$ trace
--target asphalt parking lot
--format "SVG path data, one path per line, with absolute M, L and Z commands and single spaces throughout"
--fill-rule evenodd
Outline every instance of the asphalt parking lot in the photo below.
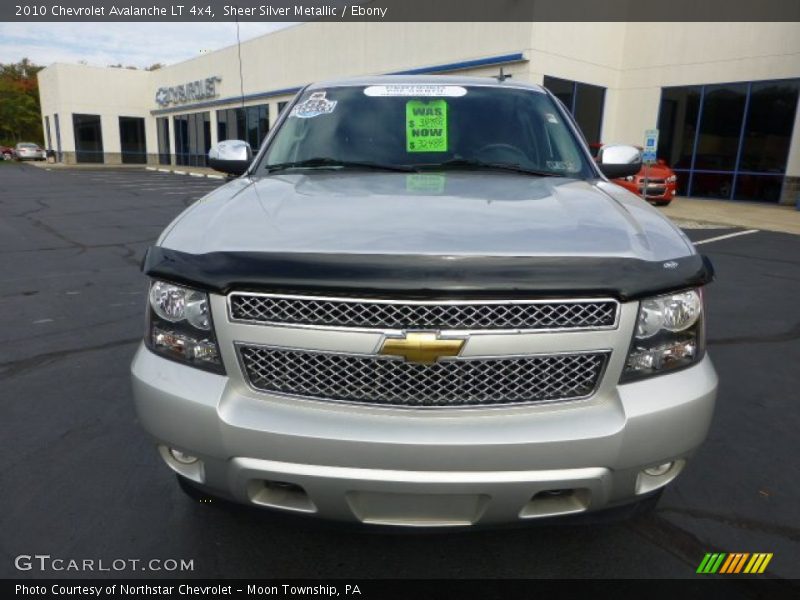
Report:
M 800 577 L 800 488 L 798 376 L 800 361 L 800 236 L 763 231 L 711 241 L 699 247 L 716 265 L 718 279 L 707 291 L 709 348 L 722 384 L 710 438 L 684 474 L 666 492 L 655 514 L 617 523 L 569 525 L 554 523 L 523 528 L 414 535 L 353 530 L 227 505 L 195 503 L 183 494 L 135 421 L 128 376 L 130 360 L 142 333 L 146 283 L 138 268 L 143 253 L 176 214 L 222 181 L 146 171 L 120 170 L 50 170 L 15 164 L 0 166 L 0 487 L 0 577 L 29 577 L 13 567 L 16 555 L 42 553 L 65 558 L 193 558 L 194 573 L 118 572 L 113 576 L 268 577 L 572 578 L 692 578 L 705 552 L 774 552 L 766 577 L 784 581 Z M 733 229 L 689 229 L 693 242 L 741 232 Z M 59 572 L 35 576 L 83 576 L 87 574 Z

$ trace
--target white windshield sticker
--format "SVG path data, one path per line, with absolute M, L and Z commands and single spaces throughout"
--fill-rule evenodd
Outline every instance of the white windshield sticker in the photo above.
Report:
M 444 85 L 422 84 L 391 84 L 389 85 L 380 85 L 370 86 L 364 89 L 364 94 L 368 96 L 377 97 L 457 97 L 466 95 L 467 89 L 461 86 Z
M 326 99 L 326 91 L 312 93 L 309 98 L 292 108 L 289 117 L 306 118 L 312 118 L 324 114 L 331 114 L 336 107 L 337 101 L 331 101 Z
M 575 172 L 579 169 L 578 165 L 574 162 L 570 161 L 546 161 L 546 166 L 550 169 L 557 171 L 564 171 Z

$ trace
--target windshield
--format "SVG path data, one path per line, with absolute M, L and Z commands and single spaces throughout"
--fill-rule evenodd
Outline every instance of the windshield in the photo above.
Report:
M 36 144 L 26 143 L 22 143 L 18 144 L 18 147 L 22 149 L 38 149 L 38 147 Z
M 595 176 L 576 138 L 564 122 L 554 103 L 545 93 L 534 90 L 485 86 L 387 84 L 307 90 L 298 100 L 276 134 L 255 173 L 290 168 L 382 168 L 422 170 L 428 168 L 504 168 L 540 175 L 585 178 Z

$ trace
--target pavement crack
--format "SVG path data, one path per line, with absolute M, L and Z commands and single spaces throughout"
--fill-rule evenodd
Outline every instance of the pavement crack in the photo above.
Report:
M 38 203 L 40 207 L 27 210 L 21 213 L 11 216 L 16 217 L 27 218 L 29 215 L 34 214 L 51 207 L 47 203 L 40 199 L 36 199 L 37 205 Z
M 659 508 L 657 513 L 628 522 L 625 526 L 634 533 L 645 539 L 654 545 L 672 554 L 690 566 L 691 570 L 687 572 L 687 577 L 693 575 L 701 560 L 706 553 L 717 553 L 731 551 L 702 540 L 697 536 L 671 522 L 660 514 L 670 509 Z M 762 598 L 760 585 L 758 580 L 737 579 L 730 579 L 730 585 L 735 585 L 749 597 Z M 776 592 L 786 592 L 792 589 L 793 585 L 789 580 L 786 580 L 768 571 L 759 576 L 772 581 L 771 585 L 779 586 L 780 590 L 772 589 Z
M 720 251 L 716 249 L 712 251 L 714 255 L 721 255 L 734 257 L 749 260 L 754 260 L 771 264 L 777 263 L 790 265 L 794 267 L 800 266 L 800 264 L 797 260 L 785 259 L 773 257 L 764 257 L 751 254 L 738 253 L 727 251 Z
M 26 297 L 35 295 L 39 293 L 39 290 L 22 290 L 24 291 L 16 292 L 12 293 L 0 294 L 0 298 L 9 298 Z
M 754 335 L 752 336 L 744 336 L 725 338 L 716 338 L 708 340 L 708 345 L 725 345 L 748 344 L 779 343 L 794 341 L 800 339 L 800 322 L 798 322 L 787 331 L 765 336 Z
M 74 355 L 115 348 L 139 342 L 142 336 L 136 336 L 138 337 L 112 341 L 97 345 L 51 352 L 41 354 L 18 360 L 0 363 L 0 380 L 9 379 L 31 369 L 42 367 L 67 357 Z
M 81 254 L 87 250 L 87 246 L 68 237 L 42 221 L 31 217 L 27 217 L 35 227 L 51 235 L 75 248 L 79 249 Z
M 761 531 L 768 534 L 780 536 L 795 542 L 800 541 L 800 529 L 788 526 L 768 523 L 762 521 L 740 517 L 715 513 L 707 510 L 687 508 L 664 508 L 659 511 L 688 516 L 697 519 L 706 519 L 711 520 L 740 529 Z
M 14 344 L 18 342 L 22 342 L 27 341 L 82 332 L 86 330 L 86 326 L 70 327 L 56 331 L 46 332 L 39 334 L 30 334 L 22 337 L 8 338 L 0 341 L 6 344 Z M 131 322 L 136 316 L 141 314 L 141 310 L 133 312 L 120 313 L 119 318 L 111 319 L 102 321 L 98 321 L 91 324 L 91 328 L 97 329 L 104 326 L 117 324 L 125 322 Z M 9 364 L 0 362 L 0 368 L 4 364 Z
M 795 282 L 800 282 L 800 278 L 796 277 L 782 275 L 774 273 L 763 273 L 762 275 L 765 277 L 769 277 L 778 279 Z

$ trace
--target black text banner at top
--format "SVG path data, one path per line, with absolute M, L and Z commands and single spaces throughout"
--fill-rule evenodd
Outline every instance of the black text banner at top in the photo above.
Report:
M 668 2 L 650 3 L 639 0 L 496 0 L 367 0 L 351 2 L 335 0 L 284 1 L 244 0 L 96 0 L 12 0 L 0 3 L 0 21 L 11 22 L 151 21 L 200 22 L 225 21 L 260 21 L 291 22 L 317 20 L 335 21 L 408 22 L 545 22 L 551 21 L 680 22 L 777 22 L 800 21 L 800 0 L 672 0 Z

